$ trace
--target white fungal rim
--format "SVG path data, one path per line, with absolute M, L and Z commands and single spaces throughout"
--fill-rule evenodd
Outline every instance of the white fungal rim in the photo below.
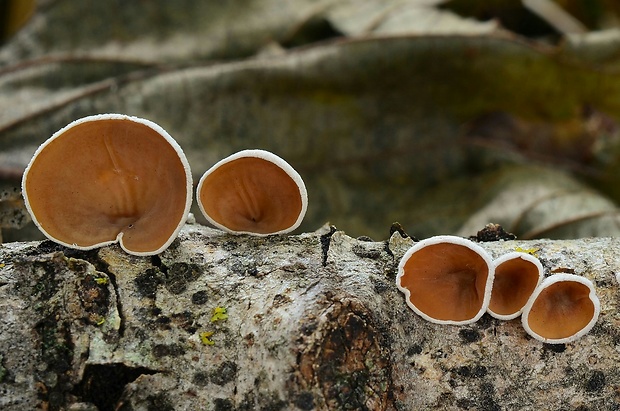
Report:
M 246 149 L 233 154 L 219 161 L 211 167 L 204 173 L 199 181 L 196 191 L 196 196 L 199 208 L 206 219 L 214 226 L 226 232 L 237 235 L 251 235 L 261 237 L 265 237 L 271 235 L 286 234 L 298 228 L 305 216 L 308 204 L 308 196 L 306 187 L 302 178 L 298 172 L 287 162 L 282 158 L 268 151 L 260 149 Z M 223 165 L 241 158 L 249 158 L 258 158 L 273 163 L 284 171 L 294 182 L 298 188 L 301 201 L 301 209 L 295 222 L 289 227 L 278 231 L 267 233 L 258 233 L 247 231 L 235 231 L 216 221 L 207 213 L 200 199 L 200 193 L 204 182 L 210 174 Z
M 169 247 L 170 244 L 175 240 L 186 221 L 192 204 L 193 184 L 191 171 L 189 163 L 180 145 L 159 125 L 149 120 L 129 115 L 112 113 L 107 113 L 88 116 L 75 120 L 65 126 L 56 132 L 48 139 L 38 147 L 25 170 L 23 175 L 21 187 L 25 205 L 34 223 L 41 232 L 49 239 L 59 244 L 73 249 L 84 250 L 89 250 L 102 247 L 113 244 L 118 243 L 123 250 L 129 254 L 139 256 L 146 256 L 159 254 Z M 84 123 L 99 121 L 101 120 L 127 120 L 144 125 L 150 128 L 167 141 L 177 154 L 185 172 L 186 176 L 186 194 L 184 211 L 180 220 L 176 228 L 165 243 L 159 249 L 152 251 L 140 252 L 128 250 L 125 246 L 122 240 L 123 232 L 120 232 L 114 240 L 106 241 L 88 246 L 81 246 L 64 242 L 57 239 L 45 230 L 37 218 L 31 207 L 26 188 L 26 183 L 29 172 L 37 157 L 50 143 L 70 129 Z
M 480 246 L 473 242 L 464 238 L 450 235 L 439 235 L 422 240 L 417 243 L 408 250 L 403 256 L 398 266 L 398 272 L 396 278 L 396 284 L 399 290 L 405 294 L 405 300 L 408 306 L 416 313 L 427 321 L 438 324 L 457 325 L 463 325 L 473 323 L 482 317 L 487 310 L 490 300 L 494 277 L 494 266 L 492 258 L 488 252 Z M 486 264 L 488 269 L 488 274 L 483 298 L 483 302 L 480 309 L 475 316 L 470 319 L 460 321 L 452 320 L 442 320 L 433 318 L 413 304 L 410 299 L 411 292 L 405 287 L 401 286 L 400 281 L 401 277 L 405 274 L 404 269 L 405 264 L 413 254 L 422 249 L 432 245 L 435 245 L 445 243 L 458 245 L 466 247 L 479 254 Z
M 519 252 L 510 252 L 499 257 L 493 261 L 496 274 L 497 272 L 497 267 L 507 261 L 519 258 L 532 264 L 538 269 L 538 278 L 536 286 L 533 291 L 534 292 L 540 285 L 544 276 L 544 269 L 539 259 L 527 253 Z M 522 314 L 525 304 L 524 306 L 514 313 L 504 315 L 493 312 L 490 307 L 486 311 L 493 317 L 502 320 L 510 320 L 516 318 Z
M 597 321 L 601 310 L 600 301 L 596 294 L 595 288 L 592 282 L 587 278 L 572 274 L 562 273 L 551 276 L 544 279 L 534 292 L 523 309 L 522 324 L 526 332 L 534 338 L 544 343 L 557 344 L 571 342 L 585 335 L 593 328 Z M 529 326 L 529 315 L 532 307 L 538 297 L 543 290 L 553 284 L 565 281 L 570 281 L 582 284 L 589 288 L 590 291 L 588 296 L 594 307 L 594 312 L 592 318 L 588 324 L 574 334 L 568 337 L 556 339 L 546 338 L 533 331 Z

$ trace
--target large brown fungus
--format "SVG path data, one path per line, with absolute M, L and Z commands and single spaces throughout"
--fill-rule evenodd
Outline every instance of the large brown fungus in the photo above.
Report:
M 276 155 L 264 150 L 243 150 L 220 161 L 204 173 L 198 185 L 197 198 L 201 211 L 209 222 L 220 229 L 236 234 L 251 234 L 261 236 L 290 232 L 299 226 L 305 215 L 308 201 L 306 188 L 300 175 L 284 160 Z
M 192 198 L 192 181 L 189 165 L 181 148 L 167 132 L 151 121 L 119 114 L 102 114 L 76 120 L 57 132 L 37 149 L 23 176 L 22 187 L 25 203 L 35 223 L 49 239 L 69 247 L 86 250 L 118 242 L 123 249 L 134 255 L 150 255 L 160 253 L 175 239 L 189 212 Z
M 467 324 L 477 321 L 488 308 L 494 274 L 494 268 L 491 258 L 484 249 L 470 241 L 459 237 L 449 236 L 436 236 L 419 242 L 406 252 L 399 265 L 396 281 L 398 287 L 405 295 L 408 306 L 425 319 L 434 323 L 447 324 Z

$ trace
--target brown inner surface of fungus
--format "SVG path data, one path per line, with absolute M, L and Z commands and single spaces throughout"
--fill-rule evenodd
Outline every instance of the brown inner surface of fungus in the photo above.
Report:
M 589 296 L 590 290 L 586 285 L 573 281 L 560 281 L 550 285 L 542 290 L 534 302 L 529 313 L 528 322 L 530 329 L 540 336 L 549 339 L 558 339 L 570 337 L 585 327 L 592 320 L 595 310 L 594 305 Z
M 187 188 L 187 178 L 184 166 L 174 148 L 157 132 L 144 124 L 122 119 L 102 119 L 78 124 L 48 143 L 35 159 L 28 173 L 25 185 L 30 205 L 38 221 L 46 232 L 61 242 L 86 247 L 115 240 L 119 232 L 123 233 L 122 241 L 126 249 L 136 252 L 148 252 L 157 250 L 166 243 L 184 217 Z
M 465 321 L 474 318 L 482 308 L 489 268 L 484 259 L 475 251 L 465 246 L 451 243 L 440 243 L 425 247 L 412 254 L 404 266 L 404 273 L 400 279 L 401 286 L 410 290 L 410 302 L 430 317 L 439 320 Z
M 537 267 L 532 263 L 521 258 L 514 258 L 503 262 L 496 267 L 493 287 L 489 305 L 489 309 L 493 312 L 500 315 L 510 315 L 518 312 L 523 308 L 534 291 L 538 283 L 539 277 L 539 272 Z
M 215 221 L 233 231 L 266 234 L 277 232 L 288 229 L 295 224 L 302 210 L 302 200 L 299 188 L 293 179 L 281 168 L 272 162 L 257 157 L 243 157 L 221 165 L 205 178 L 198 195 L 205 212 Z

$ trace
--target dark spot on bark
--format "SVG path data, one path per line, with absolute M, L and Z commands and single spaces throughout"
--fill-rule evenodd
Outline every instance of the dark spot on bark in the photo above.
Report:
M 476 407 L 476 403 L 474 400 L 467 398 L 461 398 L 456 401 L 456 404 L 459 408 L 467 410 L 472 409 Z
M 192 296 L 191 300 L 193 304 L 200 305 L 205 304 L 208 300 L 208 295 L 207 291 L 203 290 L 195 292 Z
M 75 387 L 72 392 L 81 402 L 86 402 L 94 404 L 101 411 L 110 411 L 115 410 L 126 385 L 134 381 L 141 375 L 152 375 L 157 373 L 157 371 L 141 367 L 133 368 L 120 363 L 118 364 L 107 364 L 103 365 L 93 364 L 86 365 L 82 379 Z
M 185 354 L 185 350 L 181 346 L 177 344 L 171 344 L 167 345 L 163 344 L 156 344 L 152 349 L 152 353 L 155 358 L 161 358 L 166 356 L 175 357 Z
M 468 366 L 460 366 L 462 367 L 458 367 L 454 370 L 456 374 L 462 377 L 469 377 L 471 374 L 471 368 Z
M 232 381 L 236 378 L 237 372 L 237 364 L 231 361 L 224 361 L 221 365 L 210 373 L 210 381 L 214 384 L 222 386 Z
M 93 275 L 86 275 L 80 282 L 78 289 L 78 294 L 81 304 L 87 313 L 94 314 L 94 317 L 87 319 L 92 323 L 96 323 L 100 317 L 105 317 L 108 312 L 108 308 L 110 293 L 108 287 L 104 284 L 99 284 Z
M 47 254 L 59 251 L 63 251 L 67 248 L 50 240 L 44 240 L 36 247 L 37 253 L 35 254 Z
M 476 327 L 479 329 L 483 330 L 487 329 L 497 322 L 498 320 L 494 318 L 487 313 L 485 313 L 476 323 Z
M 288 403 L 278 397 L 277 393 L 267 393 L 259 396 L 257 409 L 261 411 L 279 411 L 285 409 Z
M 36 325 L 35 329 L 39 336 L 41 351 L 41 361 L 47 364 L 46 374 L 52 372 L 56 374 L 57 378 L 57 382 L 53 387 L 47 386 L 41 382 L 46 388 L 40 392 L 40 398 L 43 402 L 47 402 L 50 410 L 56 410 L 63 409 L 65 405 L 65 395 L 72 387 L 71 379 L 73 376 L 72 367 L 74 344 L 73 346 L 70 330 L 70 324 L 67 322 L 58 322 L 56 319 L 58 313 L 51 313 L 47 318 Z M 35 375 L 35 379 L 41 381 L 43 376 Z
M 155 323 L 161 326 L 164 326 L 165 329 L 170 329 L 169 325 L 171 321 L 171 320 L 169 317 L 165 316 L 160 316 L 156 318 Z
M 586 386 L 586 390 L 591 392 L 595 391 L 599 391 L 603 389 L 606 383 L 606 379 L 604 373 L 601 371 L 594 371 L 592 375 L 588 380 Z
M 317 324 L 313 322 L 309 323 L 307 323 L 302 325 L 301 328 L 301 332 L 305 335 L 311 335 L 317 328 Z
M 478 231 L 475 237 L 471 237 L 472 241 L 485 242 L 490 242 L 504 240 L 516 240 L 516 235 L 505 231 L 501 225 L 492 223 L 486 225 L 482 230 Z
M 544 350 L 556 353 L 563 353 L 566 349 L 566 345 L 564 344 L 551 344 L 545 343 L 544 342 L 543 347 Z
M 394 222 L 390 227 L 389 234 L 390 238 L 395 232 L 398 232 L 401 237 L 402 238 L 406 238 L 410 237 L 405 231 L 401 224 L 397 222 Z M 411 237 L 413 241 L 418 241 L 415 237 Z
M 458 375 L 465 378 L 481 378 L 487 375 L 487 368 L 481 365 L 477 365 L 473 367 L 467 366 L 463 366 L 455 368 L 454 372 Z
M 146 399 L 147 403 L 147 411 L 175 411 L 173 405 L 165 393 L 160 393 L 152 396 L 148 396 Z
M 363 235 L 358 237 L 357 238 L 358 241 L 367 242 L 374 242 L 374 241 L 371 237 Z
M 235 410 L 234 405 L 231 400 L 227 399 L 219 398 L 213 399 L 214 411 L 233 411 Z
M 137 291 L 140 296 L 153 299 L 156 297 L 157 287 L 163 283 L 163 275 L 159 269 L 155 268 L 149 268 L 139 275 L 134 279 L 134 284 L 136 287 Z
M 418 344 L 415 344 L 409 348 L 406 353 L 407 356 L 409 356 L 421 354 L 422 350 L 422 346 Z
M 183 292 L 187 289 L 187 284 L 197 279 L 200 275 L 200 271 L 197 265 L 182 263 L 175 263 L 171 266 L 166 275 L 165 286 L 172 294 L 179 294 Z
M 373 277 L 371 280 L 373 283 L 374 288 L 377 293 L 380 294 L 388 290 L 393 286 L 385 281 Z
M 487 411 L 501 411 L 501 407 L 497 403 L 494 398 L 495 392 L 493 385 L 489 383 L 482 383 L 480 386 L 480 410 Z
M 477 378 L 481 378 L 487 375 L 488 370 L 487 369 L 485 366 L 477 365 L 473 367 L 471 374 L 472 377 Z
M 304 411 L 309 411 L 315 409 L 314 397 L 311 392 L 304 391 L 304 392 L 299 393 L 296 397 L 293 402 L 296 407 Z
M 258 276 L 258 271 L 256 263 L 254 260 L 250 260 L 243 258 L 245 259 L 238 259 L 232 262 L 229 267 L 230 271 L 238 275 L 243 277 L 248 276 Z
M 229 240 L 222 243 L 222 248 L 227 251 L 231 251 L 238 247 L 238 243 L 237 242 L 232 240 Z
M 193 377 L 193 380 L 192 380 L 194 384 L 202 387 L 206 386 L 209 382 L 209 374 L 205 372 L 196 372 Z
M 182 329 L 186 331 L 191 334 L 192 334 L 196 331 L 196 327 L 194 321 L 194 316 L 191 311 L 183 311 L 183 312 L 171 314 L 171 318 L 172 322 Z
M 283 305 L 288 304 L 292 302 L 291 298 L 285 295 L 281 294 L 276 294 L 274 297 L 272 305 L 275 308 L 279 307 Z
M 478 341 L 482 338 L 479 332 L 473 329 L 469 328 L 464 328 L 459 331 L 459 336 L 465 344 L 466 343 L 473 343 Z
M 392 389 L 389 377 L 390 368 L 389 345 L 384 336 L 373 323 L 370 316 L 361 302 L 354 301 L 347 304 L 338 304 L 328 317 L 328 321 L 312 333 L 321 336 L 313 346 L 298 355 L 298 365 L 300 372 L 298 378 L 303 379 L 295 385 L 303 388 L 309 383 L 318 386 L 325 402 L 325 409 L 351 409 L 368 410 L 369 395 L 373 395 L 373 402 L 378 409 L 389 409 L 393 406 Z
M 361 244 L 356 244 L 352 246 L 352 250 L 354 254 L 361 258 L 377 259 L 381 256 L 382 248 L 373 247 L 372 244 L 363 243 Z
M 327 234 L 321 235 L 320 239 L 322 254 L 322 265 L 325 266 L 327 265 L 328 253 L 332 236 L 337 230 L 335 226 L 330 226 L 330 230 Z

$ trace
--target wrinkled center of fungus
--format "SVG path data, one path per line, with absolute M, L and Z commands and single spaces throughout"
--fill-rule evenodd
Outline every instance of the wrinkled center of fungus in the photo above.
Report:
M 587 286 L 575 281 L 560 281 L 550 285 L 542 290 L 531 307 L 528 318 L 528 324 L 531 330 L 543 337 L 549 339 L 560 339 L 572 336 L 588 325 L 594 316 L 595 308 L 589 296 L 590 290 Z
M 213 220 L 233 231 L 266 234 L 286 230 L 295 224 L 302 210 L 302 200 L 299 188 L 293 179 L 281 168 L 272 162 L 257 157 L 242 157 L 223 164 L 211 172 L 202 183 L 201 190 L 198 195 L 204 210 Z
M 493 312 L 500 315 L 510 315 L 516 313 L 522 309 L 538 284 L 539 276 L 538 268 L 532 263 L 521 258 L 514 258 L 503 262 L 496 267 L 494 281 L 489 308 Z
M 41 227 L 54 238 L 64 243 L 87 247 L 115 240 L 123 232 L 122 242 L 127 249 L 136 252 L 148 252 L 159 249 L 171 237 L 184 215 L 187 187 L 187 178 L 184 167 L 177 153 L 167 140 L 156 131 L 146 125 L 125 119 L 106 119 L 77 124 L 49 142 L 33 161 L 25 182 L 29 203 Z
M 411 255 L 404 266 L 404 273 L 400 278 L 400 285 L 410 291 L 410 302 L 420 310 L 430 317 L 439 320 L 465 321 L 473 318 L 482 310 L 487 279 L 489 274 L 489 268 L 486 262 L 478 253 L 463 245 L 447 243 L 441 243 L 422 248 Z

